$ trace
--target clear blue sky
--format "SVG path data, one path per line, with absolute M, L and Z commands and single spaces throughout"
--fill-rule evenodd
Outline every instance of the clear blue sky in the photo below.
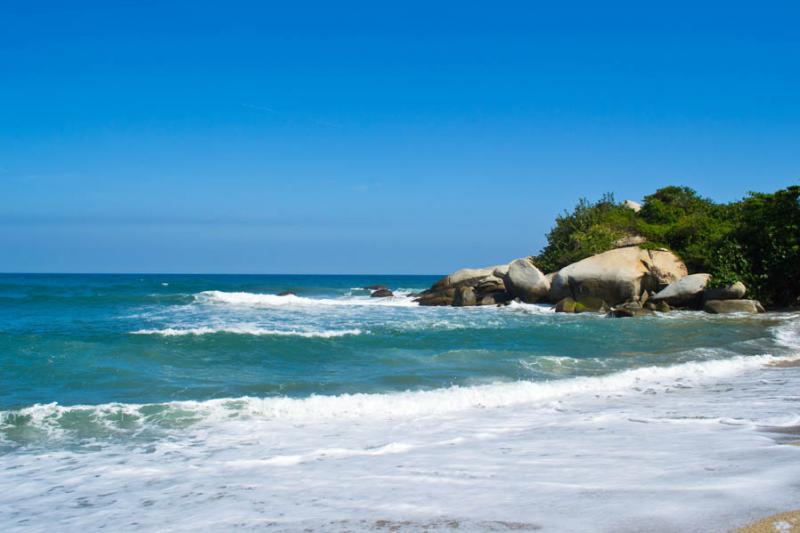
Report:
M 250 2 L 60 1 L 10 0 L 0 3 L 0 271 L 115 272 L 442 273 L 462 266 L 498 263 L 539 251 L 554 217 L 583 196 L 593 199 L 610 190 L 620 199 L 636 199 L 665 184 L 684 184 L 720 202 L 740 198 L 751 190 L 771 191 L 800 181 L 800 8 L 796 2 L 395 2 Z

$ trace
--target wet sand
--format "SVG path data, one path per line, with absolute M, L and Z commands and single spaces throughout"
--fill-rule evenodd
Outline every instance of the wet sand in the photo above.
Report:
M 732 533 L 800 533 L 800 510 L 795 510 L 770 516 L 736 530 Z

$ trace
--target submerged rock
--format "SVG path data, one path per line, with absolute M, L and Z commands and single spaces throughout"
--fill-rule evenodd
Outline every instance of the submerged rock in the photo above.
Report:
M 582 260 L 562 268 L 554 277 L 550 290 L 550 301 L 558 301 L 568 297 L 578 300 L 587 296 L 599 298 L 612 305 L 631 300 L 638 300 L 644 290 L 655 290 L 681 279 L 688 274 L 685 264 L 672 252 L 665 250 L 647 250 L 637 247 L 625 247 L 611 250 Z
M 290 291 L 283 291 L 279 293 L 278 292 L 277 296 L 296 296 L 296 294 L 294 292 Z
M 710 300 L 705 303 L 703 308 L 706 312 L 714 314 L 735 313 L 762 313 L 766 311 L 758 300 L 739 300 Z
M 389 288 L 384 285 L 380 284 L 375 284 L 377 285 L 371 285 L 363 287 L 363 289 L 368 290 L 375 291 Z

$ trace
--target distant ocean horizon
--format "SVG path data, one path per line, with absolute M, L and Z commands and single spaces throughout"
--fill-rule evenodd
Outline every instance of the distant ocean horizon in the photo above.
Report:
M 800 313 L 716 316 L 680 311 L 634 319 L 608 319 L 600 315 L 555 314 L 551 306 L 514 303 L 505 307 L 419 307 L 410 296 L 438 280 L 438 275 L 0 273 L 0 527 L 3 531 L 154 530 L 436 530 L 669 531 L 724 531 L 760 516 L 796 507 L 800 497 L 800 403 Z M 394 291 L 391 298 L 374 298 L 367 287 L 378 283 Z

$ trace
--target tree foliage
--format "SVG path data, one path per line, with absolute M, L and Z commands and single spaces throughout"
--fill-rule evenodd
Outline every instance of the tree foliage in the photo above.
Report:
M 772 306 L 797 305 L 800 292 L 800 186 L 794 186 L 772 193 L 752 193 L 741 201 L 728 204 L 719 204 L 700 196 L 692 188 L 671 186 L 658 190 L 645 198 L 641 211 L 637 213 L 614 200 L 613 194 L 607 194 L 594 203 L 582 198 L 572 211 L 560 215 L 547 236 L 547 244 L 536 258 L 537 265 L 544 271 L 554 271 L 581 259 L 614 248 L 623 237 L 640 235 L 646 238 L 648 247 L 664 247 L 673 250 L 685 261 L 690 272 L 707 272 L 713 274 L 713 282 L 719 286 L 741 280 L 749 287 L 751 295 Z
M 536 259 L 538 267 L 545 271 L 555 271 L 566 265 L 584 258 L 613 248 L 615 241 L 631 233 L 635 223 L 635 213 L 630 209 L 616 203 L 613 194 L 607 193 L 599 200 L 592 203 L 581 197 L 572 212 L 566 212 L 557 218 L 555 225 L 547 235 L 547 244 Z

